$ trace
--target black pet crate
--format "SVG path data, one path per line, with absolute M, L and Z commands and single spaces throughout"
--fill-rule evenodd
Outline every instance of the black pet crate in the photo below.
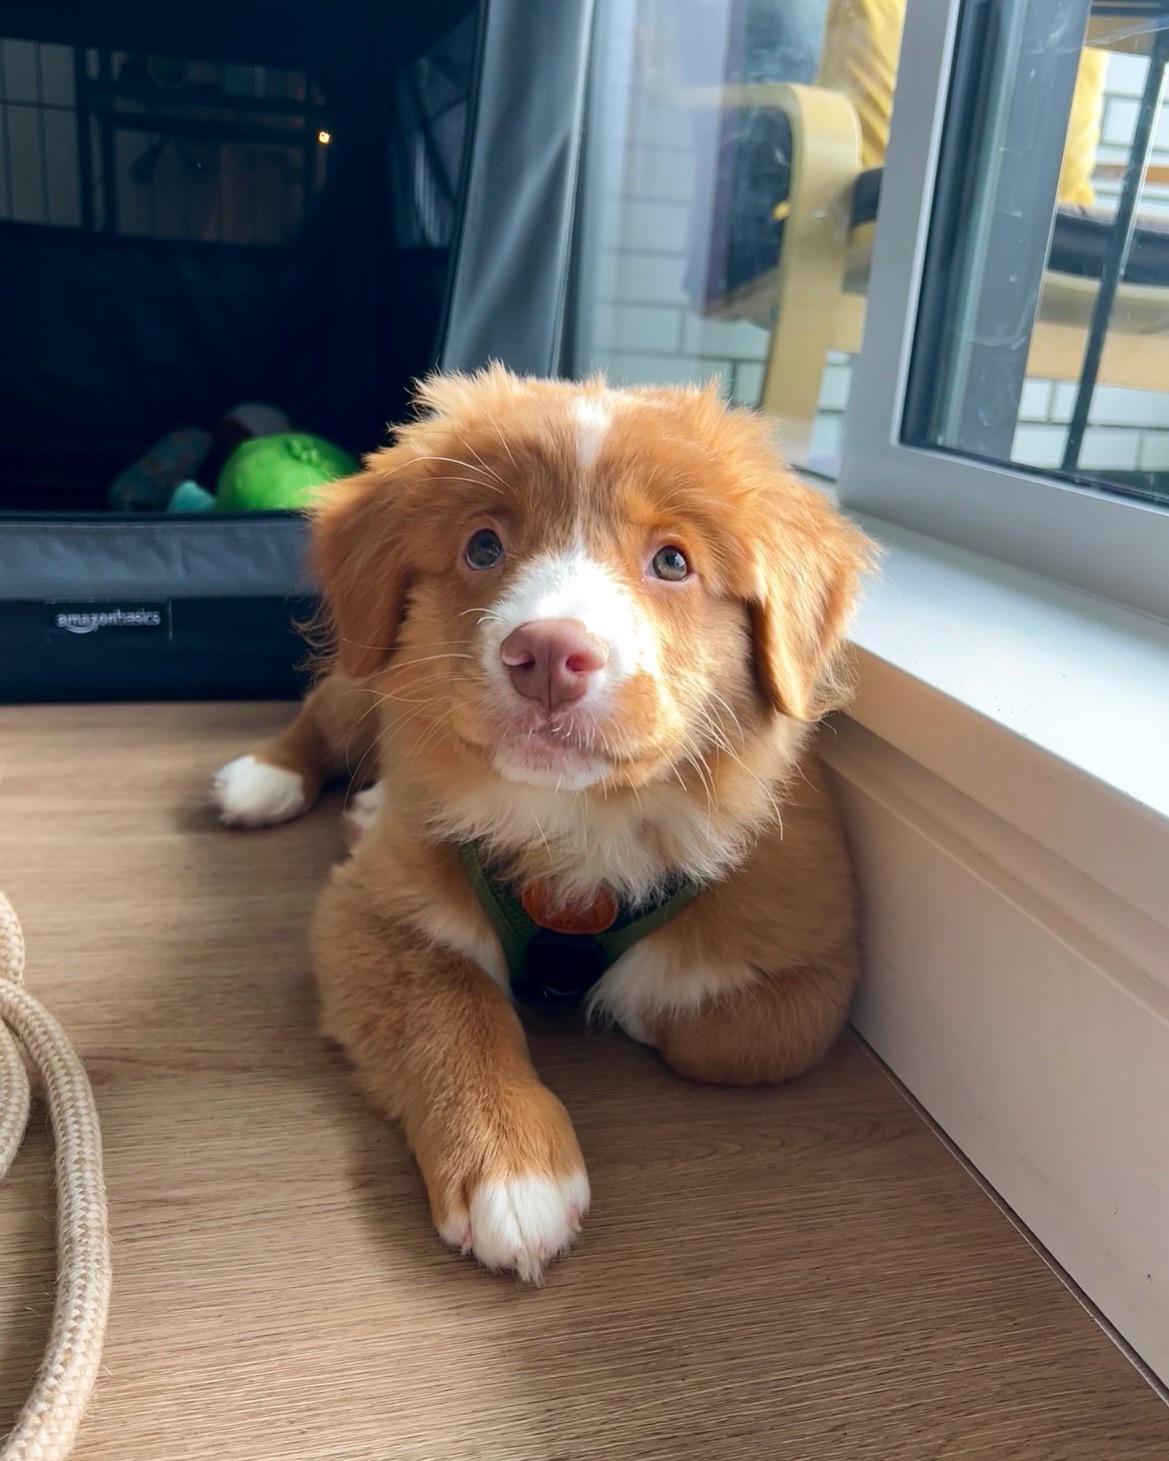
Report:
M 301 518 L 283 513 L 183 516 L 111 511 L 110 484 L 158 440 L 183 427 L 207 429 L 242 402 L 271 403 L 295 424 L 359 455 L 384 441 L 386 424 L 406 416 L 412 380 L 435 366 L 465 370 L 497 358 L 519 370 L 544 373 L 558 365 L 592 0 L 289 0 L 210 0 L 196 6 L 105 0 L 99 5 L 0 5 L 0 588 L 0 700 L 268 696 L 294 692 L 305 650 L 294 626 L 311 607 Z

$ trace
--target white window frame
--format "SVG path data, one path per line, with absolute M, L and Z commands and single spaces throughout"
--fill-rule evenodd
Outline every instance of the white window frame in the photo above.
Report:
M 1074 585 L 1169 620 L 1169 511 L 1141 501 L 1060 481 L 1037 472 L 965 458 L 939 450 L 905 445 L 900 438 L 958 20 L 964 0 L 908 0 L 895 98 L 869 286 L 863 348 L 856 359 L 844 425 L 838 495 L 845 506 Z M 1169 389 L 1169 339 L 1166 335 L 1166 384 Z

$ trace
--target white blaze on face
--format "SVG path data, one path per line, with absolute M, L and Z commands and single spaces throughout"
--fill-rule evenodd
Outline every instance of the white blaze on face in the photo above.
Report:
M 633 596 L 610 569 L 591 556 L 583 546 L 535 558 L 519 572 L 507 594 L 493 606 L 491 616 L 484 625 L 481 658 L 486 672 L 499 684 L 509 683 L 499 655 L 502 642 L 519 626 L 544 619 L 575 619 L 608 649 L 608 662 L 594 677 L 591 688 L 578 705 L 585 712 L 603 702 L 606 691 L 640 672 L 657 673 L 658 659 L 654 627 Z
M 494 604 L 481 625 L 481 664 L 499 693 L 499 703 L 515 712 L 534 713 L 530 702 L 522 702 L 500 657 L 501 645 L 513 631 L 529 623 L 555 619 L 576 621 L 608 650 L 605 667 L 591 675 L 587 691 L 541 738 L 529 732 L 506 735 L 493 755 L 496 769 L 510 781 L 567 791 L 580 790 L 605 777 L 609 765 L 600 753 L 557 741 L 564 725 L 571 728 L 566 734 L 587 735 L 589 719 L 610 709 L 613 691 L 636 673 L 657 673 L 659 664 L 656 634 L 652 621 L 619 575 L 588 551 L 580 531 L 573 546 L 540 555 L 520 566 L 504 597 Z M 623 392 L 606 390 L 574 396 L 567 408 L 575 438 L 575 467 L 578 478 L 592 470 L 604 448 L 615 412 L 632 404 L 632 398 Z M 570 478 L 563 491 L 579 492 L 580 484 Z
M 578 466 L 586 472 L 594 465 L 600 453 L 612 422 L 610 406 L 605 396 L 581 396 L 573 399 L 572 412 L 576 425 Z

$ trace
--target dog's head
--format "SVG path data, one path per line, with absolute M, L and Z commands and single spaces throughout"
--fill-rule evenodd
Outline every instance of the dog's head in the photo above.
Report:
M 315 521 L 316 562 L 332 613 L 340 665 L 351 677 L 375 677 L 405 755 L 441 753 L 505 783 L 604 795 L 670 778 L 703 784 L 712 757 L 741 754 L 746 743 L 821 714 L 838 697 L 837 654 L 869 545 L 817 492 L 796 480 L 776 459 L 763 419 L 724 407 L 713 390 L 633 389 L 521 379 L 497 367 L 473 377 L 435 377 L 420 388 L 421 418 L 399 430 L 394 445 L 368 458 L 365 472 L 329 489 Z

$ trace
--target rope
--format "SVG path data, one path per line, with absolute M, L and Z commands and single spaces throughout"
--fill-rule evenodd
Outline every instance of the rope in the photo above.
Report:
M 92 1091 L 83 1065 L 58 1022 L 22 986 L 26 948 L 19 922 L 9 900 L 0 891 L 0 1180 L 6 1175 L 22 1139 L 30 1112 L 30 1087 L 21 1047 L 43 1083 L 56 1146 L 58 1268 L 54 1311 L 48 1345 L 32 1391 L 7 1439 L 0 1443 L 0 1461 L 61 1461 L 70 1451 L 96 1378 L 106 1328 L 111 1284 L 111 1262 L 100 1131 Z

